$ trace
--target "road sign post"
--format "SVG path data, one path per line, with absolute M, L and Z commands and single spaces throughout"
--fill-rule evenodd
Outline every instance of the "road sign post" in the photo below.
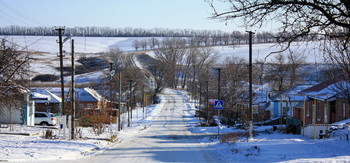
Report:
M 218 137 L 219 139 L 220 131 L 220 110 L 224 109 L 224 101 L 220 100 L 216 100 L 215 102 L 214 100 L 214 109 L 218 110 Z

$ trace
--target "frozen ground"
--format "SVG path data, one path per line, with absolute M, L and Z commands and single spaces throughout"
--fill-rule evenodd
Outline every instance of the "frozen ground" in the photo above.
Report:
M 57 57 L 58 51 L 57 36 L 0 36 L 2 38 L 7 38 L 8 40 L 17 44 L 18 49 L 26 51 L 27 50 L 35 52 L 32 56 L 35 60 L 30 62 L 31 77 L 41 74 L 50 74 L 58 76 L 60 72 L 57 67 L 59 67 L 59 57 Z M 75 46 L 76 60 L 81 57 L 85 56 L 90 57 L 100 57 L 111 48 L 118 48 L 126 52 L 132 51 L 136 50 L 132 46 L 133 41 L 136 40 L 148 39 L 150 38 L 126 37 L 72 37 L 75 41 Z M 293 43 L 290 48 L 294 52 L 305 56 L 305 61 L 309 63 L 323 63 L 323 53 L 317 50 L 318 44 L 314 41 L 309 43 Z M 224 63 L 227 57 L 236 57 L 243 58 L 248 62 L 248 52 L 249 50 L 248 45 L 237 45 L 233 46 L 217 46 L 212 48 L 218 53 L 217 65 Z M 253 61 L 259 60 L 262 61 L 272 52 L 280 50 L 281 48 L 272 44 L 253 44 Z M 91 74 L 76 76 L 78 82 L 99 81 L 102 74 L 98 72 L 92 72 Z M 66 51 L 63 64 L 69 67 L 71 63 L 70 58 L 70 44 L 69 40 L 64 44 L 63 49 Z M 273 54 L 265 59 L 268 62 L 277 54 Z M 146 53 L 154 57 L 154 52 L 150 51 Z M 283 53 L 289 53 L 287 51 Z M 79 66 L 79 63 L 75 64 Z
M 56 126 L 49 128 L 54 131 L 52 133 L 61 139 L 43 139 L 44 132 L 49 129 L 38 126 L 32 127 L 17 125 L 13 125 L 13 131 L 10 131 L 10 128 L 0 128 L 0 151 L 0 162 L 8 161 L 13 162 L 31 161 L 29 162 L 39 161 L 76 159 L 90 156 L 102 151 L 112 144 L 131 139 L 136 135 L 151 126 L 155 117 L 156 117 L 163 107 L 164 103 L 161 103 L 156 105 L 151 105 L 145 108 L 145 117 L 143 119 L 142 108 L 135 109 L 133 112 L 132 127 L 127 127 L 127 114 L 123 114 L 122 118 L 123 130 L 119 132 L 117 130 L 117 125 L 115 124 L 106 128 L 105 132 L 98 136 L 95 135 L 91 127 L 81 128 L 83 138 L 78 140 L 71 140 L 63 139 L 63 131 L 59 131 Z M 113 143 L 104 139 L 108 139 L 113 135 L 117 135 L 118 140 Z M 5 134 L 4 133 L 28 134 L 31 136 L 13 135 Z
M 216 137 L 218 127 L 196 127 L 200 120 L 194 117 L 194 113 L 195 109 L 185 93 L 181 91 L 166 90 L 166 93 L 184 100 L 176 100 L 176 105 L 171 106 L 175 112 L 182 113 L 188 130 L 194 134 L 203 136 L 200 140 L 200 144 L 217 157 L 220 158 L 220 162 L 349 162 L 350 158 L 350 144 L 345 135 L 350 133 L 348 129 L 340 130 L 333 133 L 332 137 L 327 139 L 315 140 L 298 135 L 286 134 L 271 131 L 272 126 L 256 127 L 255 130 L 259 134 L 248 142 L 243 138 L 235 142 L 227 142 L 223 143 Z M 86 139 L 72 140 L 62 140 L 58 139 L 50 140 L 42 138 L 42 133 L 45 129 L 37 126 L 33 127 L 27 127 L 16 125 L 14 127 L 16 133 L 31 133 L 31 136 L 8 135 L 0 134 L 0 161 L 7 161 L 14 162 L 28 161 L 33 162 L 40 161 L 45 162 L 50 160 L 59 161 L 64 161 L 82 162 L 86 159 L 93 159 L 97 156 L 103 155 L 104 151 L 112 148 L 112 147 L 121 143 L 134 142 L 138 139 L 138 135 L 145 135 L 150 131 L 154 132 L 151 128 L 159 130 L 154 125 L 158 126 L 159 120 L 165 118 L 158 115 L 164 115 L 164 109 L 169 111 L 169 103 L 164 97 L 160 104 L 150 106 L 146 108 L 147 118 L 142 119 L 142 107 L 134 111 L 132 127 L 126 128 L 126 115 L 124 115 L 122 120 L 124 124 L 123 131 L 117 132 L 114 125 L 103 134 L 99 136 L 95 136 L 92 132 L 91 128 L 83 128 L 83 136 Z M 234 128 L 228 128 L 225 126 L 220 126 L 220 133 L 245 132 Z M 183 122 L 175 119 L 170 121 L 169 116 L 168 121 L 164 121 L 165 127 L 174 127 Z M 137 152 L 136 148 L 129 148 L 127 153 L 129 157 L 140 157 Z M 104 138 L 108 138 L 113 134 L 118 135 L 118 141 L 114 143 L 100 139 Z M 160 157 L 165 151 L 158 150 L 148 152 Z M 8 132 L 7 129 L 1 128 L 0 132 Z M 188 145 L 196 143 L 193 139 Z M 156 157 L 160 163 L 163 158 Z M 174 130 L 172 135 L 176 135 L 176 130 Z M 174 143 L 181 140 L 174 139 Z M 167 140 L 164 137 L 159 140 Z M 179 161 L 186 162 L 185 160 Z

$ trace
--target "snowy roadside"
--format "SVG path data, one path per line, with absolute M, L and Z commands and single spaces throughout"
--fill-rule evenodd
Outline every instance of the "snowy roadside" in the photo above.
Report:
M 346 134 L 350 135 L 350 130 L 348 129 L 338 130 L 333 132 L 331 138 L 316 140 L 298 135 L 280 133 L 277 131 L 272 131 L 272 126 L 255 126 L 254 129 L 257 134 L 254 138 L 247 142 L 245 137 L 232 142 L 221 142 L 221 140 L 217 138 L 218 127 L 199 127 L 197 126 L 201 120 L 195 117 L 195 108 L 190 100 L 190 97 L 184 91 L 178 91 L 177 93 L 182 95 L 184 100 L 187 100 L 187 107 L 185 115 L 192 117 L 187 119 L 189 126 L 189 130 L 196 134 L 210 135 L 212 136 L 205 136 L 201 141 L 201 143 L 206 145 L 215 152 L 223 162 L 349 162 L 350 158 L 350 141 L 346 139 Z M 246 132 L 243 130 L 221 125 L 220 128 L 220 134 Z
M 80 128 L 82 131 L 82 139 L 75 140 L 53 139 L 47 139 L 43 138 L 45 131 L 49 128 L 44 128 L 40 126 L 28 127 L 29 126 L 15 125 L 13 127 L 13 131 L 9 132 L 9 128 L 0 128 L 0 133 L 12 133 L 10 134 L 0 134 L 0 162 L 27 162 L 57 160 L 64 160 L 77 159 L 94 155 L 103 151 L 103 150 L 116 143 L 127 140 L 148 128 L 152 125 L 152 122 L 162 109 L 165 101 L 161 99 L 159 104 L 149 106 L 145 108 L 145 118 L 143 115 L 143 108 L 139 107 L 133 110 L 133 116 L 131 127 L 127 127 L 126 118 L 127 120 L 127 114 L 123 114 L 122 118 L 123 130 L 121 131 L 117 131 L 117 125 L 113 124 L 101 135 L 95 135 L 91 127 Z M 110 142 L 109 140 L 112 135 L 117 135 L 117 142 Z M 53 132 L 53 135 L 59 135 L 58 132 L 57 127 L 50 127 Z M 30 136 L 14 135 L 13 133 L 23 133 L 27 134 Z

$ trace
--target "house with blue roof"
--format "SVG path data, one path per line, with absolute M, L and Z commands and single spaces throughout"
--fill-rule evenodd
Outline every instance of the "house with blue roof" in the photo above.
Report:
M 32 94 L 31 92 L 32 97 L 35 97 L 35 101 L 36 111 L 57 113 L 55 114 L 57 114 L 62 112 L 61 107 L 60 108 L 62 102 L 61 93 L 61 89 L 57 87 L 46 87 L 44 88 L 35 88 L 31 89 Z M 101 109 L 104 107 L 106 100 L 96 91 L 90 88 L 77 88 L 75 89 L 76 95 L 76 102 L 77 106 L 75 107 L 79 110 L 86 109 Z M 65 104 L 66 108 L 70 108 L 70 100 L 71 102 L 70 95 L 70 89 L 68 88 L 64 88 L 65 93 Z M 70 112 L 70 109 L 67 109 L 68 112 Z
M 283 116 L 286 116 L 293 117 L 293 108 L 305 99 L 305 95 L 300 94 L 299 92 L 308 88 L 312 87 L 314 85 L 306 84 L 297 84 L 268 98 L 267 102 L 263 108 L 264 109 L 270 112 L 270 116 L 272 120 L 273 119 Z

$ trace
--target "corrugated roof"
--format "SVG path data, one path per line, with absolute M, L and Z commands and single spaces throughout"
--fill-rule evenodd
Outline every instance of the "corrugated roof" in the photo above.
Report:
M 34 88 L 36 89 L 31 89 L 31 98 L 34 98 L 35 102 L 38 103 L 59 103 L 61 102 L 61 98 L 51 92 L 45 88 Z M 37 99 L 39 100 L 35 100 L 35 98 Z
M 336 79 L 330 80 L 325 81 L 315 85 L 311 87 L 300 92 L 302 94 L 307 94 L 313 92 L 319 92 L 323 90 L 333 84 L 341 81 L 344 81 L 344 77 L 342 76 L 337 77 Z
M 94 102 L 102 100 L 103 98 L 98 92 L 90 88 L 76 88 L 75 91 L 77 94 L 76 100 L 83 101 L 89 101 Z M 56 87 L 49 87 L 47 88 L 38 88 L 32 89 L 32 92 L 38 93 L 49 96 L 53 99 L 58 100 L 56 101 L 49 101 L 53 103 L 62 101 L 60 97 L 61 95 L 61 89 Z M 64 88 L 65 101 L 70 101 L 70 88 Z M 46 101 L 44 102 L 49 102 L 47 101 Z
M 298 84 L 296 85 L 295 85 L 287 89 L 276 94 L 269 99 L 274 100 L 280 100 L 279 97 L 284 94 L 287 95 L 295 95 L 300 94 L 300 91 L 307 89 L 313 86 L 314 85 L 308 84 Z

